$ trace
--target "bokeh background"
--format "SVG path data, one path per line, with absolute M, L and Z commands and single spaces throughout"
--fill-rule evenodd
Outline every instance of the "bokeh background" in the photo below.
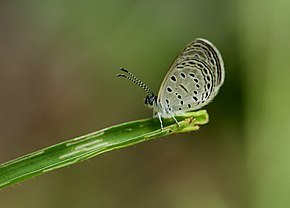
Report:
M 115 78 L 119 67 L 126 67 L 142 79 L 156 92 L 171 63 L 179 51 L 188 43 L 199 36 L 213 42 L 221 52 L 225 63 L 226 80 L 215 100 L 207 108 L 211 122 L 196 132 L 172 136 L 103 154 L 88 161 L 52 172 L 5 189 L 0 192 L 0 208 L 97 207 L 148 207 L 185 208 L 200 207 L 204 208 L 253 207 L 258 208 L 289 207 L 290 203 L 290 67 L 290 24 L 290 1 L 252 0 L 233 1 L 227 0 L 133 1 L 101 0 L 97 1 L 33 0 L 11 1 L 1 0 L 0 8 L 0 163 L 4 162 L 59 142 L 119 123 L 152 116 L 152 112 L 143 106 L 144 91 L 127 81 Z

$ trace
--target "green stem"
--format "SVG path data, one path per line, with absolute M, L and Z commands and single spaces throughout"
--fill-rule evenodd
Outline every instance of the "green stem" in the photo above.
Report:
M 0 165 L 0 189 L 50 171 L 86 160 L 102 153 L 136 144 L 145 141 L 177 133 L 193 131 L 197 130 L 199 126 L 208 122 L 208 113 L 204 110 L 196 112 L 191 112 L 177 118 L 179 121 L 180 126 L 176 125 L 172 119 L 165 119 L 163 120 L 165 127 L 162 131 L 160 128 L 160 124 L 158 119 L 146 119 L 134 121 L 117 125 L 66 141 L 23 156 Z

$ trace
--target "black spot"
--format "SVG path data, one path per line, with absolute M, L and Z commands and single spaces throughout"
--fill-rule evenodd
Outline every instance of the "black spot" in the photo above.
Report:
M 207 69 L 203 69 L 204 73 L 207 74 L 208 74 L 208 70 Z
M 215 61 L 212 59 L 210 59 L 210 62 L 214 65 L 215 65 Z
M 191 108 L 191 106 L 192 105 L 188 104 L 188 108 Z
M 182 72 L 181 71 L 180 75 L 183 79 L 184 78 L 187 76 Z
M 202 101 L 203 104 L 205 101 Z
M 208 92 L 206 92 L 205 95 L 206 99 L 208 96 Z
M 173 75 L 171 78 L 172 81 L 176 82 L 176 77 Z
M 193 61 L 189 61 L 188 63 L 193 65 L 195 63 Z
M 190 76 L 195 77 L 195 74 L 193 73 L 189 73 Z
M 209 82 L 207 85 L 208 90 L 209 88 L 210 90 L 210 86 L 211 86 Z
M 184 103 L 183 101 L 180 102 L 182 106 Z
M 177 99 L 181 99 L 181 95 L 176 96 L 179 98 Z
M 180 85 L 181 88 L 187 93 L 188 93 L 188 90 L 182 85 Z
M 193 91 L 195 95 L 196 94 L 199 93 L 197 91 Z
M 197 66 L 201 68 L 203 68 L 203 65 L 199 63 L 197 63 Z
M 198 98 L 194 96 L 193 95 L 193 100 L 197 102 L 198 100 Z
M 199 88 L 201 86 L 198 84 L 196 84 L 196 87 Z
M 167 98 L 166 101 L 167 105 L 169 102 L 169 100 Z
M 197 84 L 199 81 L 197 78 L 194 78 L 194 80 Z
M 170 111 L 173 109 L 169 108 L 167 109 Z
M 184 66 L 178 66 L 175 68 L 184 68 Z
M 182 108 L 179 108 L 179 110 L 182 110 Z
M 174 93 L 177 95 L 179 93 Z
M 168 92 L 172 92 L 172 90 L 169 86 L 167 89 Z
M 210 80 L 210 76 L 208 76 L 206 77 L 209 82 Z

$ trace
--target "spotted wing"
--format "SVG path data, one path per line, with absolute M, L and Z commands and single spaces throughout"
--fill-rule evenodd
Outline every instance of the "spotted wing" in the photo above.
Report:
M 218 91 L 224 80 L 224 67 L 222 58 L 219 52 L 213 44 L 206 40 L 202 39 L 196 39 L 185 47 L 181 53 L 177 57 L 174 61 L 164 79 L 161 85 L 158 95 L 158 99 L 157 101 L 166 112 L 165 114 L 176 114 L 187 111 L 195 110 L 204 106 L 210 102 L 218 92 Z

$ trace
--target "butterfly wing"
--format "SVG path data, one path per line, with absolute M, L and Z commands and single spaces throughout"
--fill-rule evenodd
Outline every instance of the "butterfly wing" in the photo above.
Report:
M 157 102 L 163 110 L 161 113 L 164 118 L 173 114 L 178 114 L 184 112 L 198 109 L 204 106 L 210 102 L 218 92 L 220 87 L 224 81 L 224 66 L 222 58 L 219 52 L 213 44 L 206 40 L 202 39 L 197 39 L 187 45 L 174 61 L 164 79 L 159 90 Z

